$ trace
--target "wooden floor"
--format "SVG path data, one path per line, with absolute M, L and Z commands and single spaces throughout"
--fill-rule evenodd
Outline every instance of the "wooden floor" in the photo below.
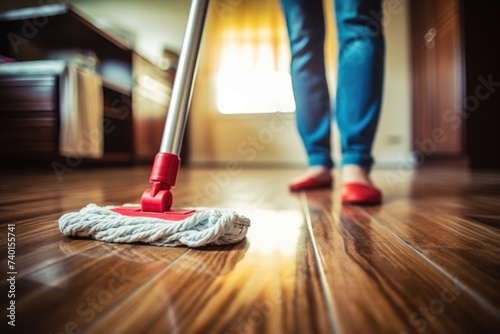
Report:
M 384 205 L 374 207 L 343 207 L 339 201 L 339 183 L 334 190 L 294 194 L 287 193 L 287 182 L 298 170 L 264 169 L 182 169 L 174 195 L 176 206 L 204 206 L 232 208 L 252 219 L 252 224 L 246 240 L 233 246 L 197 249 L 156 247 L 143 245 L 113 244 L 62 237 L 56 222 L 63 213 L 78 210 L 89 202 L 101 205 L 136 203 L 148 185 L 149 167 L 104 169 L 75 169 L 58 177 L 50 168 L 38 171 L 1 171 L 0 218 L 0 246 L 2 279 L 0 283 L 1 333 L 364 333 L 498 333 L 500 326 L 500 174 L 432 170 L 415 173 L 404 171 L 375 171 L 374 178 L 385 194 Z M 14 224 L 15 250 L 14 267 L 9 269 L 7 242 L 10 224 Z M 10 304 L 15 299 L 15 329 L 7 324 Z M 14 286 L 8 280 L 16 271 Z M 8 297 L 13 288 L 16 297 Z

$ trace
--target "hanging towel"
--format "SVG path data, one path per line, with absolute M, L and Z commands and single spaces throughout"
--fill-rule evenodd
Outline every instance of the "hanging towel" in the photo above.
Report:
M 98 159 L 103 156 L 103 147 L 104 143 L 103 134 L 103 97 L 102 80 L 100 76 L 96 73 L 87 69 L 81 68 L 69 63 L 65 68 L 64 72 L 61 77 L 61 97 L 59 153 L 64 156 L 79 158 L 89 158 Z

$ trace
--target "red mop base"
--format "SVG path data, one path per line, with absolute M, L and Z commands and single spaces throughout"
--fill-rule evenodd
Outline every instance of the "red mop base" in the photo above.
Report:
M 152 183 L 152 188 L 144 191 L 141 200 L 141 205 L 135 206 L 118 207 L 111 210 L 122 215 L 133 217 L 140 217 L 157 218 L 172 221 L 181 221 L 193 215 L 197 211 L 187 209 L 185 210 L 181 209 L 171 210 L 173 196 L 170 190 L 175 184 L 180 164 L 180 158 L 175 154 L 159 152 L 155 157 L 149 181 Z
M 185 219 L 191 216 L 196 213 L 196 210 L 188 210 L 190 209 L 182 210 L 183 209 L 163 212 L 156 212 L 142 211 L 141 206 L 128 206 L 126 207 L 121 207 L 113 208 L 112 211 L 127 216 L 136 217 L 140 217 L 157 218 L 172 221 L 180 221 Z

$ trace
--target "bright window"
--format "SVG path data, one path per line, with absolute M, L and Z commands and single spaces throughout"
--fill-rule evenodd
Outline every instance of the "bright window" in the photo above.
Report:
M 289 70 L 289 53 L 287 41 L 278 39 L 271 29 L 247 29 L 243 30 L 229 30 L 224 32 L 222 47 L 218 69 L 213 74 L 213 84 L 216 109 L 223 114 L 246 114 L 284 112 L 293 112 L 295 107 Z

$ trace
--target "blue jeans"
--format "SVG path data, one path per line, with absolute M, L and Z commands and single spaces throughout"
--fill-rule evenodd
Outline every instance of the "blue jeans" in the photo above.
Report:
M 341 165 L 356 164 L 369 171 L 374 163 L 371 152 L 381 108 L 385 49 L 385 45 L 381 20 L 381 0 L 335 0 L 335 10 L 338 34 L 339 52 L 337 87 L 334 111 L 341 138 L 342 160 Z M 322 0 L 281 0 L 288 30 L 292 57 L 291 67 L 292 83 L 295 98 L 298 129 L 305 146 L 310 166 L 318 166 L 333 167 L 330 143 L 332 116 L 329 94 L 325 72 L 324 48 L 325 26 Z

